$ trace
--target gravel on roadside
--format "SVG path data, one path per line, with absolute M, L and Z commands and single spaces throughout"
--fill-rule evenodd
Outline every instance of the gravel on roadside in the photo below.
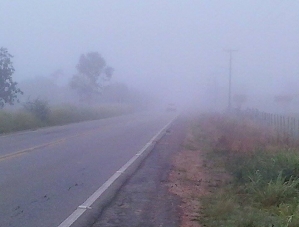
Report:
M 179 152 L 184 140 L 186 133 L 186 123 L 184 119 L 178 118 L 173 124 L 167 132 L 157 144 L 149 155 L 139 168 L 124 185 L 120 188 L 119 192 L 111 202 L 102 212 L 99 216 L 98 220 L 94 223 L 92 227 L 175 227 L 180 225 L 180 198 L 169 192 L 168 185 L 168 177 L 172 167 L 171 159 Z

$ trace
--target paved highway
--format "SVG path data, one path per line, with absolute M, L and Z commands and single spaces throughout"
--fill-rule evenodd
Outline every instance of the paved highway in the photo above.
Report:
M 6 227 L 10 226 L 17 227 L 56 227 L 64 220 L 108 179 L 133 156 L 157 133 L 175 116 L 171 113 L 140 113 L 131 115 L 74 124 L 0 136 L 0 227 Z

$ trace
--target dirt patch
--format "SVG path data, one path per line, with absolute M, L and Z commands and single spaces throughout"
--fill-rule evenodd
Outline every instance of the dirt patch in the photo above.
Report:
M 173 158 L 173 168 L 169 175 L 169 184 L 168 182 L 169 191 L 180 197 L 182 201 L 180 207 L 182 212 L 181 221 L 181 227 L 201 227 L 199 222 L 201 205 L 200 201 L 200 197 L 208 194 L 215 188 L 219 187 L 229 180 L 228 176 L 221 167 L 215 165 L 212 160 L 208 159 L 206 153 L 199 149 L 194 149 L 199 145 L 195 145 L 191 133 L 188 133 L 186 139 L 184 148 Z M 193 147 L 191 151 L 189 147 Z

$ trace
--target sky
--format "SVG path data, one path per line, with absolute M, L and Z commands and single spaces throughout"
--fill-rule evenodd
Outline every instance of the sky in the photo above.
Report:
M 149 92 L 156 93 L 166 99 L 189 99 L 195 102 L 211 91 L 226 91 L 228 86 L 229 62 L 229 55 L 225 50 L 234 49 L 232 65 L 232 92 L 251 95 L 270 94 L 299 93 L 299 1 L 295 0 L 155 0 L 49 0 L 45 1 L 35 0 L 0 0 L 0 47 L 5 47 L 14 56 L 13 60 L 16 71 L 14 75 L 15 80 L 20 81 L 39 76 L 47 76 L 59 69 L 64 71 L 65 81 L 76 73 L 76 65 L 81 54 L 97 50 L 115 70 L 112 80 L 123 82 Z

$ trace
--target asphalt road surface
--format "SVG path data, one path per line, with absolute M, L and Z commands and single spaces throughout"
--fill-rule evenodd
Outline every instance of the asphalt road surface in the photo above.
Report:
M 133 156 L 174 117 L 174 113 L 140 113 L 137 114 L 74 124 L 0 136 L 0 227 L 6 227 L 10 226 L 17 227 L 56 227 L 64 220 L 80 205 Z

